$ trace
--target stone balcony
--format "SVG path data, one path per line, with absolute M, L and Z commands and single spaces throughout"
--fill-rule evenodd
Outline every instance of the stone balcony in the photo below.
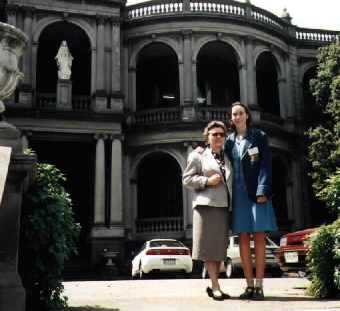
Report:
M 315 29 L 300 28 L 291 24 L 289 18 L 281 18 L 272 13 L 248 3 L 241 3 L 230 0 L 215 0 L 209 1 L 205 0 L 154 0 L 126 7 L 125 18 L 126 23 L 136 23 L 151 19 L 157 19 L 167 17 L 173 17 L 178 18 L 191 16 L 195 17 L 223 18 L 233 20 L 238 20 L 277 32 L 286 37 L 302 43 L 316 43 L 320 44 L 332 42 L 340 39 L 340 32 L 336 31 Z

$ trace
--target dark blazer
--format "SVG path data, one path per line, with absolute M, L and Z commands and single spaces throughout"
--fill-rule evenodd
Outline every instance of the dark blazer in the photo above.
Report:
M 246 139 L 243 153 L 241 157 L 242 168 L 249 198 L 256 203 L 256 196 L 265 195 L 270 198 L 272 194 L 272 163 L 271 152 L 268 144 L 267 135 L 261 130 L 249 127 L 245 139 Z M 235 131 L 226 138 L 224 149 L 232 164 L 233 157 L 232 152 L 235 142 L 236 135 Z M 258 150 L 258 154 L 253 155 L 248 154 Z

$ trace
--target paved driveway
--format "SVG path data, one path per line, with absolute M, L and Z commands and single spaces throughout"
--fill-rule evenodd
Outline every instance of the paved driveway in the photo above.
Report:
M 321 310 L 328 311 L 340 311 L 340 300 L 316 300 L 305 295 L 304 290 L 308 283 L 307 279 L 299 278 L 271 278 L 265 280 L 265 290 L 266 300 L 262 302 L 254 301 L 242 301 L 236 298 L 243 291 L 244 280 L 238 279 L 221 279 L 221 288 L 233 296 L 232 300 L 215 301 L 205 295 L 205 287 L 210 283 L 206 280 L 198 279 L 160 279 L 121 281 L 68 282 L 64 283 L 66 296 L 68 296 L 70 306 L 98 306 L 119 311 L 180 311 L 184 310 L 193 311 L 219 311 L 223 310 L 236 311 L 242 310 L 247 311 L 317 311 Z

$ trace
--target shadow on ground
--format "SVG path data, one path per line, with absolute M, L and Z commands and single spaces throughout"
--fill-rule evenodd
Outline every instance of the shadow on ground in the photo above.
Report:
M 79 307 L 70 307 L 66 310 L 73 311 L 119 311 L 119 309 L 111 309 L 94 306 L 83 306 Z

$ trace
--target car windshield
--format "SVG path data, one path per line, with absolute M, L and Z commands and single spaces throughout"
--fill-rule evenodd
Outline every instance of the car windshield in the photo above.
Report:
M 159 241 L 151 241 L 150 243 L 150 247 L 182 247 L 184 246 L 181 242 L 177 241 L 165 241 L 161 240 Z

